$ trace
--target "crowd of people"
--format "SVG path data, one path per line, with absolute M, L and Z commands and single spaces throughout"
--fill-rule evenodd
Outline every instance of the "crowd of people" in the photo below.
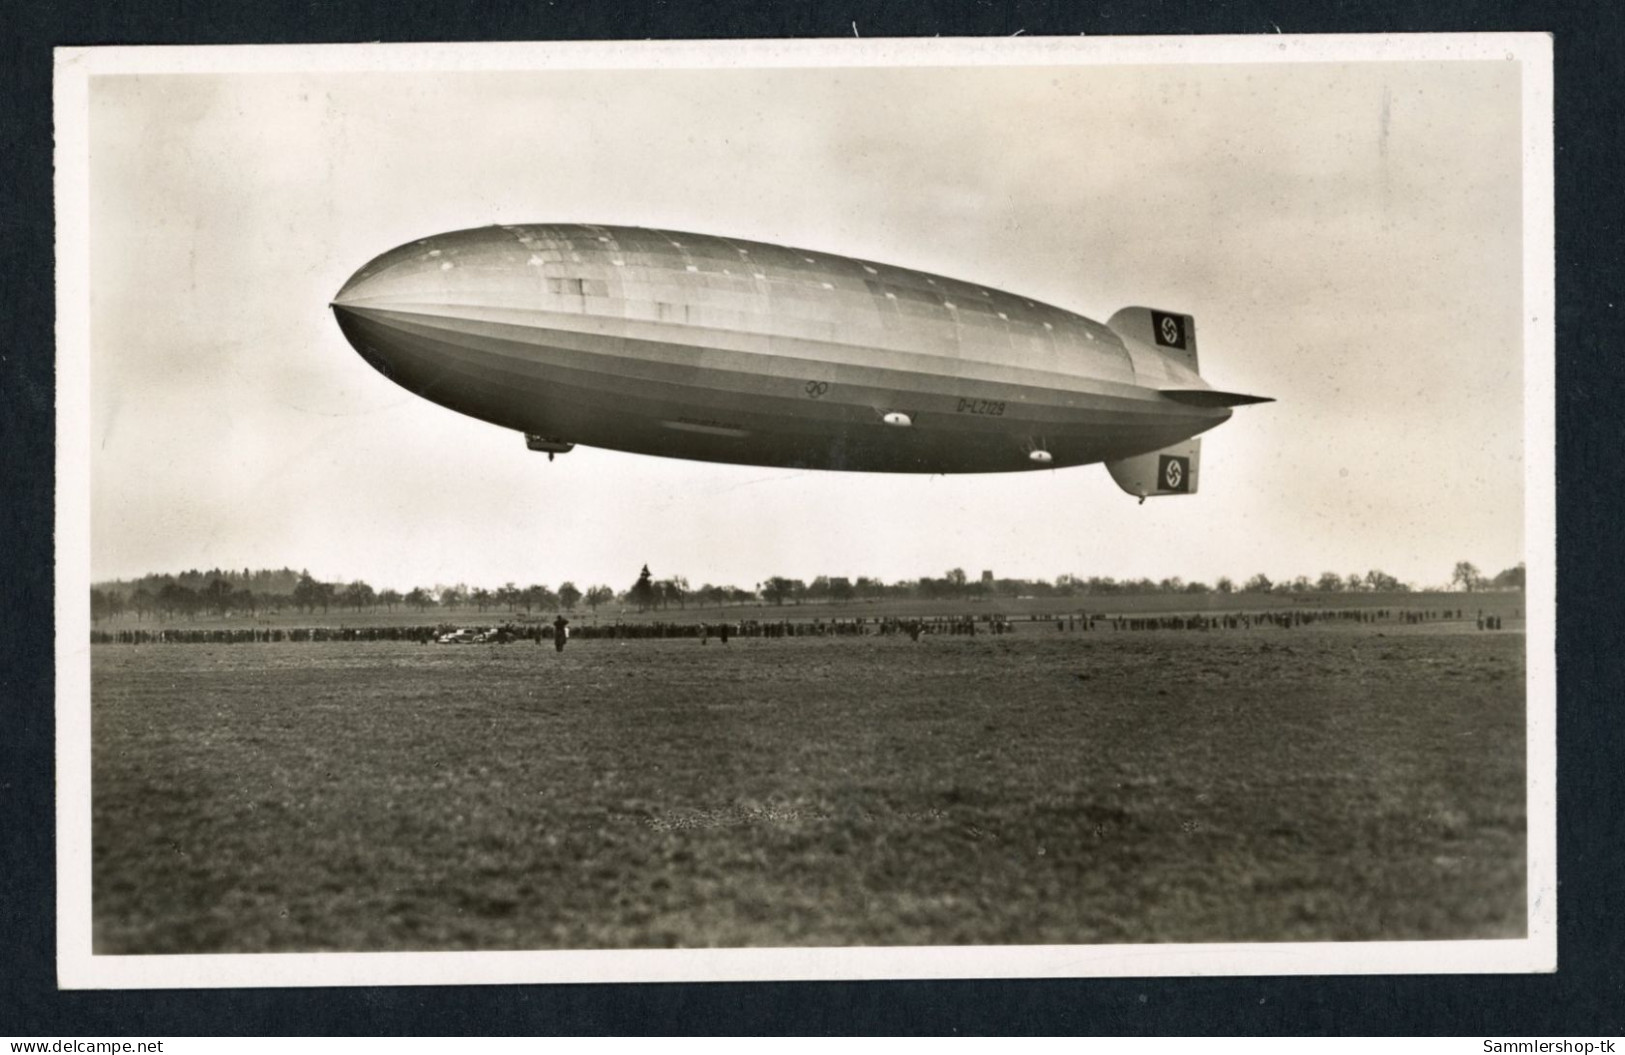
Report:
M 1478 630 L 1503 630 L 1503 616 L 1479 610 L 1475 617 L 1462 609 L 1421 609 L 1355 608 L 1347 609 L 1292 609 L 1251 613 L 1110 615 L 1097 613 L 1033 614 L 1020 621 L 998 614 L 710 621 L 570 622 L 561 616 L 551 622 L 505 623 L 466 640 L 482 643 L 549 642 L 561 651 L 568 640 L 622 640 L 689 639 L 726 644 L 734 637 L 769 639 L 786 638 L 892 636 L 965 636 L 1009 634 L 1023 627 L 1029 632 L 1244 630 L 1267 627 L 1287 629 L 1338 622 L 1374 623 L 1393 620 L 1407 625 L 1475 619 Z M 91 644 L 221 644 L 293 642 L 407 642 L 431 645 L 458 628 L 442 624 L 431 626 L 186 628 L 92 630 Z

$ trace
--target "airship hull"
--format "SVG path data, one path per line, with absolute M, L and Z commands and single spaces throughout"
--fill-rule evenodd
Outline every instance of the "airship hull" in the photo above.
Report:
M 405 388 L 463 414 L 526 433 L 615 450 L 709 461 L 838 470 L 947 473 L 1031 470 L 1107 461 L 1161 448 L 1220 424 L 1231 410 L 1169 401 L 1153 386 L 1202 385 L 1196 375 L 1126 342 L 1106 326 L 1021 297 L 916 271 L 756 243 L 642 229 L 533 224 L 458 232 L 403 246 L 363 267 L 333 302 L 347 340 L 376 368 Z

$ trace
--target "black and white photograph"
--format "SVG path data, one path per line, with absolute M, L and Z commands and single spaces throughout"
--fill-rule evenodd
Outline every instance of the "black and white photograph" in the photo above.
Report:
M 1414 36 L 67 48 L 56 53 L 58 974 L 64 988 L 689 980 L 1551 971 L 1556 966 L 1551 41 L 1535 33 Z

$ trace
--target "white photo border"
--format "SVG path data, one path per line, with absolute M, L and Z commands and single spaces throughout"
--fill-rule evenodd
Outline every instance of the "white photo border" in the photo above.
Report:
M 708 981 L 1286 975 L 1533 973 L 1556 970 L 1556 651 L 1555 381 L 1552 40 L 1546 33 L 1454 34 L 676 42 L 402 44 L 57 48 L 54 73 L 57 339 L 56 583 L 57 973 L 64 989 Z M 131 956 L 97 955 L 92 950 L 89 588 L 90 584 L 89 87 L 96 76 L 171 73 L 339 72 L 928 66 L 1145 65 L 1489 60 L 1516 62 L 1522 66 L 1525 514 L 1527 565 L 1527 937 L 1509 940 L 1396 942 L 589 950 L 514 952 L 310 953 Z

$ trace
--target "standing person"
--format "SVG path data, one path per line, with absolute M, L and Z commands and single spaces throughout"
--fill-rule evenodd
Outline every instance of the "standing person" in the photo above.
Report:
M 562 652 L 568 640 L 568 621 L 560 613 L 553 622 L 555 651 Z

